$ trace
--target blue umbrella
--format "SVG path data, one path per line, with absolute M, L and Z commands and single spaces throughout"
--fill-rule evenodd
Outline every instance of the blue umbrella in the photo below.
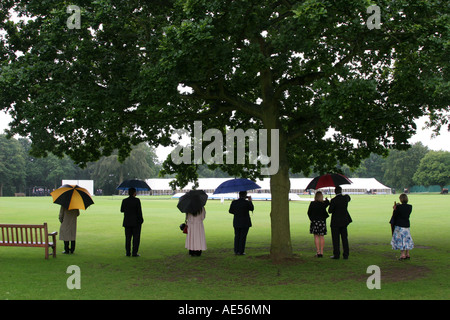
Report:
M 136 191 L 150 191 L 151 189 L 145 181 L 139 180 L 125 180 L 115 189 L 120 190 L 127 190 L 132 187 L 136 189 Z
M 225 193 L 244 191 L 258 189 L 262 188 L 257 184 L 249 179 L 240 178 L 238 179 L 234 179 L 228 180 L 224 182 L 217 187 L 214 192 L 214 194 Z

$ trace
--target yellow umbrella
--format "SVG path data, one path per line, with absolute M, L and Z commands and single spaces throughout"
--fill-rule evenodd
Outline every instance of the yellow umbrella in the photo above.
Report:
M 86 210 L 90 205 L 94 203 L 89 192 L 84 188 L 77 185 L 70 185 L 66 184 L 55 190 L 51 194 L 54 203 L 60 204 L 60 205 L 69 210 L 75 209 L 79 209 Z

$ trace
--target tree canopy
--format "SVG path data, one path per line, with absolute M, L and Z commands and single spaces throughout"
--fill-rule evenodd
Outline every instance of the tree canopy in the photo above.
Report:
M 37 186 L 49 192 L 61 186 L 61 180 L 94 180 L 95 189 L 102 189 L 103 194 L 113 194 L 117 193 L 116 187 L 125 179 L 145 179 L 157 177 L 160 170 L 160 165 L 156 160 L 156 156 L 154 150 L 144 143 L 134 147 L 130 155 L 123 164 L 119 162 L 117 154 L 101 158 L 96 162 L 88 163 L 86 169 L 81 169 L 68 157 L 59 158 L 50 153 L 46 158 L 37 158 L 29 154 L 31 143 L 28 139 L 21 138 L 17 139 L 13 138 L 7 139 L 4 134 L 0 134 L 0 196 L 10 196 L 16 193 L 23 193 L 27 195 L 34 195 Z
M 396 188 L 409 188 L 414 185 L 413 177 L 419 166 L 419 164 L 423 158 L 429 151 L 427 147 L 420 143 L 416 143 L 408 150 L 404 150 L 400 151 L 396 150 L 391 150 L 388 157 L 386 159 L 384 166 L 384 170 L 383 183 Z
M 419 166 L 412 179 L 418 184 L 426 186 L 435 185 L 439 185 L 442 190 L 445 186 L 450 184 L 450 152 L 440 151 L 429 151 L 421 160 Z
M 9 142 L 6 138 L 6 136 L 0 134 L 0 197 L 3 193 L 3 188 L 8 185 L 20 185 L 24 183 L 25 179 L 25 154 L 21 148 L 20 143 L 16 140 Z
M 60 156 L 65 152 L 80 165 L 107 156 L 117 148 L 120 161 L 128 156 L 133 145 L 146 141 L 152 145 L 171 145 L 171 135 L 177 129 L 193 130 L 195 120 L 203 121 L 203 130 L 217 128 L 225 132 L 227 128 L 278 130 L 279 138 L 279 153 L 279 171 L 271 177 L 272 206 L 271 213 L 272 234 L 271 253 L 275 259 L 291 256 L 288 195 L 289 185 L 288 172 L 332 171 L 340 164 L 355 167 L 371 153 L 386 154 L 388 148 L 406 149 L 415 129 L 414 119 L 424 115 L 430 115 L 430 125 L 437 128 L 448 123 L 449 97 L 449 2 L 416 0 L 378 1 L 380 28 L 369 28 L 367 8 L 373 3 L 366 0 L 323 1 L 267 0 L 235 1 L 213 0 L 126 1 L 104 0 L 70 2 L 80 8 L 79 18 L 80 28 L 70 26 L 66 1 L 12 0 L 3 2 L 0 26 L 6 33 L 0 45 L 0 109 L 7 109 L 13 117 L 11 132 L 31 137 L 33 154 L 43 156 L 50 152 Z M 260 165 L 247 164 L 219 165 L 223 171 L 235 176 L 260 177 Z M 169 159 L 166 167 L 179 171 L 183 183 L 196 177 L 196 164 L 174 166 Z M 31 19 L 26 22 L 11 22 L 11 9 Z M 332 137 L 325 135 L 333 129 Z

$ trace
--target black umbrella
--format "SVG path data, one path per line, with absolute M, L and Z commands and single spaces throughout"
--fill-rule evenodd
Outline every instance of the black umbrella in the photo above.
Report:
M 350 184 L 352 183 L 350 179 L 343 175 L 333 173 L 335 174 L 327 174 L 316 177 L 310 182 L 306 188 L 307 189 L 318 189 L 326 187 L 334 187 L 345 184 Z
M 134 188 L 138 191 L 150 191 L 151 189 L 150 187 L 145 181 L 133 179 L 134 180 L 126 180 L 121 183 L 116 189 L 119 190 L 127 190 L 130 188 Z
M 202 207 L 204 207 L 207 201 L 208 197 L 208 195 L 202 190 L 192 190 L 180 197 L 178 202 L 177 207 L 181 212 L 186 213 L 194 213 L 200 211 Z

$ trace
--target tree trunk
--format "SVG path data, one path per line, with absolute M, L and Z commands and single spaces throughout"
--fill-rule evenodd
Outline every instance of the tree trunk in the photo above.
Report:
M 286 141 L 285 137 L 280 137 L 279 150 L 279 169 L 277 173 L 271 176 L 270 180 L 271 194 L 272 198 L 271 203 L 271 244 L 270 255 L 273 260 L 281 260 L 287 258 L 292 257 L 292 248 L 290 231 L 289 208 L 289 193 L 290 187 L 289 172 L 289 168 L 286 151 Z
M 269 141 L 268 147 L 272 159 L 275 152 L 278 152 L 279 160 L 278 172 L 270 176 L 271 200 L 271 243 L 270 256 L 273 260 L 277 261 L 287 258 L 292 257 L 292 249 L 290 231 L 289 208 L 289 192 L 290 188 L 289 171 L 289 165 L 287 155 L 287 137 L 279 122 L 279 107 L 271 94 L 271 89 L 272 82 L 270 76 L 270 72 L 268 72 L 265 79 L 266 81 L 262 88 L 268 88 L 263 93 L 265 104 L 265 111 L 263 114 L 263 123 L 265 128 L 268 129 Z M 278 150 L 273 150 L 271 129 L 278 129 Z

